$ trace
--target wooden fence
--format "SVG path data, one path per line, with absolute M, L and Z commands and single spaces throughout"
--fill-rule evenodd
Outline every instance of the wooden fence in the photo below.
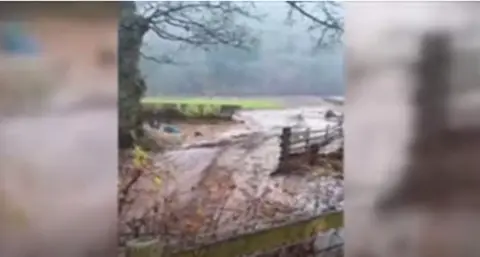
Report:
M 286 165 L 288 159 L 293 155 L 306 155 L 310 165 L 312 165 L 316 162 L 320 149 L 330 143 L 337 138 L 343 136 L 342 123 L 340 120 L 339 123 L 333 126 L 329 126 L 325 129 L 321 129 L 313 130 L 309 128 L 295 129 L 291 127 L 286 127 L 282 129 L 280 146 L 281 150 L 278 171 L 281 171 L 288 168 Z

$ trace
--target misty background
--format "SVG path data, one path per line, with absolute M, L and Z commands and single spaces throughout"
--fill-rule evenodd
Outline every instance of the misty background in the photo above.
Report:
M 289 6 L 284 2 L 255 2 L 255 12 L 262 15 L 261 21 L 245 18 L 235 21 L 248 25 L 257 39 L 256 45 L 248 50 L 240 49 L 223 45 L 216 46 L 207 50 L 181 45 L 177 42 L 161 40 L 151 31 L 145 35 L 142 48 L 143 56 L 140 60 L 139 66 L 147 87 L 146 96 L 270 96 L 293 95 L 315 95 L 322 96 L 343 95 L 345 88 L 343 72 L 343 47 L 341 43 L 318 47 L 315 39 L 317 35 L 311 35 L 308 30 L 309 25 L 305 18 L 299 17 L 288 19 Z M 164 63 L 166 58 L 173 63 Z M 163 58 L 161 64 L 157 58 Z

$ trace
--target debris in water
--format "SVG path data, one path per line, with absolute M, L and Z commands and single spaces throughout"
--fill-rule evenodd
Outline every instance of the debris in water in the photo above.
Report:
M 180 134 L 181 132 L 180 130 L 177 126 L 173 125 L 166 124 L 166 125 L 161 126 L 163 127 L 163 131 L 167 133 L 176 134 Z

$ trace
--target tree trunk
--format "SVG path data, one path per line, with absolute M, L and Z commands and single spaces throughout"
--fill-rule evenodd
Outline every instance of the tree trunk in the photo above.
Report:
M 124 2 L 121 15 L 119 34 L 119 130 L 119 147 L 123 149 L 132 147 L 136 141 L 143 137 L 142 120 L 141 116 L 142 112 L 142 107 L 140 101 L 145 92 L 146 88 L 145 83 L 141 76 L 138 65 L 143 37 L 148 30 L 148 21 L 135 13 L 135 2 Z

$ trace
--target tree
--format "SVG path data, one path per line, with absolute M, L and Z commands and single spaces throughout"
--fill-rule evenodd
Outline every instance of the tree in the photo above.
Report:
M 156 56 L 148 56 L 140 52 L 144 36 L 151 31 L 160 40 L 178 43 L 184 47 L 194 47 L 209 50 L 220 44 L 242 49 L 248 49 L 257 43 L 250 27 L 238 23 L 238 18 L 259 20 L 261 16 L 252 13 L 256 6 L 251 2 L 177 2 L 163 1 L 159 2 L 122 2 L 123 6 L 121 15 L 119 43 L 120 58 L 119 67 L 120 74 L 119 79 L 119 135 L 120 147 L 125 148 L 131 147 L 135 138 L 143 137 L 140 99 L 144 95 L 146 88 L 138 67 L 140 57 L 163 64 L 171 64 L 175 62 L 175 57 L 164 52 Z M 341 16 L 341 6 L 336 2 L 309 2 L 287 1 L 286 3 L 291 7 L 289 17 L 293 19 L 294 14 L 302 16 L 311 22 L 308 31 L 315 35 L 319 46 L 323 44 L 338 41 L 343 33 L 343 20 Z
M 338 43 L 343 35 L 344 29 L 343 9 L 341 4 L 337 1 L 302 2 L 298 1 L 285 1 L 290 7 L 288 15 L 288 20 L 293 21 L 295 14 L 299 15 L 309 20 L 310 24 L 308 31 L 314 35 L 318 48 L 333 43 Z
M 147 32 L 151 31 L 161 40 L 177 42 L 184 46 L 199 47 L 207 50 L 218 45 L 227 45 L 239 48 L 247 49 L 255 43 L 255 37 L 251 36 L 249 27 L 237 23 L 237 17 L 253 19 L 260 19 L 258 15 L 252 14 L 253 3 L 243 2 L 177 2 L 164 1 L 160 2 L 142 2 L 137 5 L 133 2 L 122 2 L 123 6 L 121 17 L 119 36 L 120 65 L 119 88 L 119 140 L 121 148 L 130 148 L 136 140 L 143 137 L 142 122 L 142 111 L 140 100 L 146 90 L 144 82 L 139 71 L 138 66 L 140 56 L 161 63 L 174 63 L 174 58 L 163 52 L 160 56 L 146 56 L 140 52 L 143 39 Z

